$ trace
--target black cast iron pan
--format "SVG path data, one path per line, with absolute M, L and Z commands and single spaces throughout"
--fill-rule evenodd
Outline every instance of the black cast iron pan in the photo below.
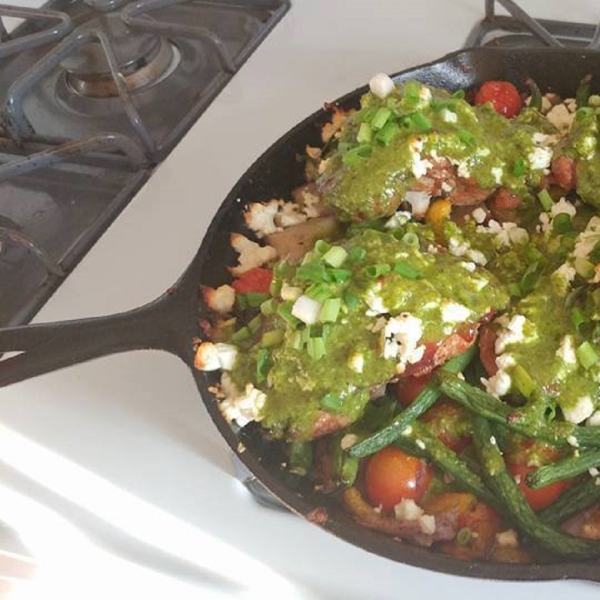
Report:
M 0 385 L 5 385 L 100 356 L 136 349 L 162 349 L 180 356 L 190 367 L 204 402 L 213 420 L 232 450 L 268 489 L 294 511 L 354 545 L 396 561 L 447 573 L 493 579 L 538 580 L 577 578 L 600 581 L 600 562 L 519 565 L 465 562 L 395 541 L 381 534 L 358 526 L 330 500 L 315 496 L 279 470 L 278 448 L 263 443 L 256 429 L 249 426 L 243 431 L 234 430 L 223 418 L 209 389 L 217 376 L 193 370 L 194 338 L 200 334 L 198 320 L 209 316 L 198 295 L 199 283 L 215 286 L 227 281 L 226 266 L 235 264 L 236 258 L 229 244 L 230 232 L 243 231 L 243 210 L 246 203 L 276 197 L 288 197 L 293 188 L 303 183 L 303 165 L 297 159 L 307 144 L 318 145 L 321 125 L 328 120 L 329 112 L 322 109 L 304 120 L 267 150 L 242 177 L 218 210 L 193 261 L 173 288 L 151 303 L 131 311 L 101 318 L 0 329 L 0 352 L 23 351 L 17 355 L 0 362 Z M 508 79 L 523 90 L 526 78 L 533 77 L 543 92 L 552 91 L 564 97 L 572 97 L 580 80 L 590 73 L 600 89 L 600 53 L 558 49 L 521 50 L 475 49 L 455 53 L 396 75 L 398 81 L 414 78 L 431 85 L 452 90 L 472 88 L 489 79 Z M 355 106 L 366 88 L 360 88 L 337 101 L 341 107 Z

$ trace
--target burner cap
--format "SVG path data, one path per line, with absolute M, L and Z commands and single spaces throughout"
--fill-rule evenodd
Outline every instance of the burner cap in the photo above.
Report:
M 110 41 L 120 70 L 124 76 L 129 89 L 133 90 L 145 86 L 158 79 L 165 73 L 174 57 L 172 47 L 166 40 L 156 35 L 129 30 L 118 14 L 101 15 L 82 26 L 83 30 L 103 32 Z M 82 95 L 94 97 L 109 97 L 118 95 L 117 89 L 111 74 L 106 56 L 100 42 L 94 41 L 79 48 L 63 60 L 61 64 L 66 73 L 67 83 L 71 89 Z

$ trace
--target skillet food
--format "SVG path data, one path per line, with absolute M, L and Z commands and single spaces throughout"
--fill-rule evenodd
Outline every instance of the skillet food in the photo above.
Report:
M 302 157 L 307 182 L 283 197 L 258 198 L 244 209 L 245 228 L 229 233 L 237 261 L 229 265 L 229 283 L 202 286 L 203 299 L 211 311 L 195 350 L 195 368 L 221 374 L 212 389 L 224 418 L 243 430 L 257 431 L 282 459 L 279 468 L 301 487 L 339 504 L 354 521 L 368 529 L 460 559 L 520 563 L 592 558 L 600 554 L 600 261 L 600 154 L 597 147 L 600 96 L 590 94 L 591 80 L 585 77 L 569 98 L 541 92 L 533 80 L 527 82 L 529 93 L 520 93 L 509 81 L 488 81 L 474 89 L 451 92 L 411 80 L 398 84 L 384 74 L 375 75 L 356 109 L 331 108 L 331 120 L 321 128 L 322 145 L 307 146 Z

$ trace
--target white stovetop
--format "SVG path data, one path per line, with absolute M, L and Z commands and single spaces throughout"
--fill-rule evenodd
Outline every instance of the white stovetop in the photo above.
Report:
M 274 597 L 295 597 L 294 588 L 299 596 L 350 600 L 399 598 L 426 599 L 440 592 L 452 598 L 527 600 L 532 593 L 550 600 L 576 595 L 579 600 L 597 598 L 597 586 L 583 582 L 524 583 L 480 581 L 433 573 L 395 563 L 361 551 L 294 516 L 259 507 L 235 479 L 229 452 L 210 420 L 185 365 L 170 355 L 147 351 L 104 358 L 1 390 L 0 395 L 0 517 L 18 526 L 42 564 L 38 586 L 48 598 L 177 598 L 250 597 L 253 590 Z M 108 314 L 142 305 L 169 287 L 190 261 L 215 210 L 237 179 L 260 153 L 295 123 L 324 103 L 366 82 L 375 71 L 397 71 L 461 47 L 471 26 L 483 15 L 483 0 L 376 0 L 295 0 L 290 11 L 37 317 L 37 322 Z M 537 15 L 596 22 L 600 15 L 595 0 L 566 3 L 520 0 Z

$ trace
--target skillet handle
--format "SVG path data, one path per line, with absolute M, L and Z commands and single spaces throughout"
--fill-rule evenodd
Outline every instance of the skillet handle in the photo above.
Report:
M 0 387 L 8 385 L 65 367 L 103 356 L 136 349 L 162 349 L 178 355 L 189 365 L 193 356 L 194 316 L 191 302 L 182 302 L 177 293 L 171 295 L 167 293 L 156 300 L 137 309 L 104 317 L 90 318 L 69 321 L 20 326 L 0 329 L 0 353 L 11 352 L 21 352 L 0 361 Z

